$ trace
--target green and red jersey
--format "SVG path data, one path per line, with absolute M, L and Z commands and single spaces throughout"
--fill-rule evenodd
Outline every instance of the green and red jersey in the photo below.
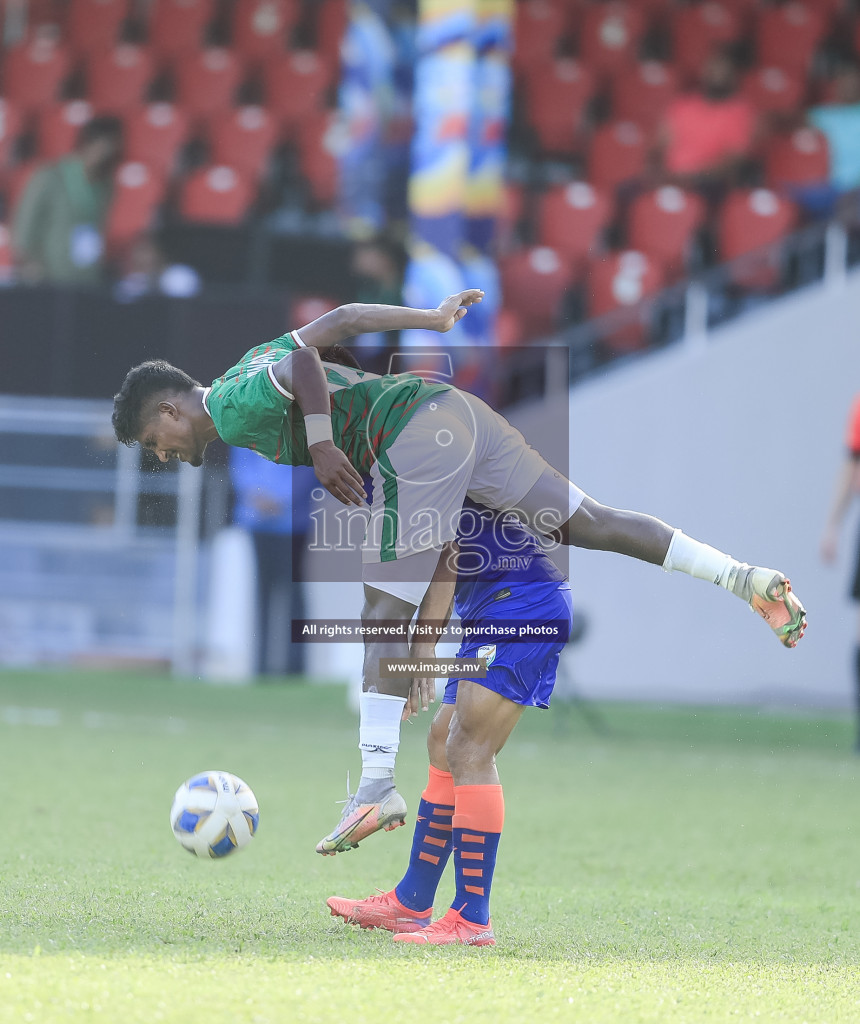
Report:
M 293 396 L 276 381 L 273 366 L 287 354 L 303 345 L 293 332 L 251 349 L 205 392 L 204 402 L 219 435 L 229 445 L 252 449 L 271 461 L 289 465 L 311 465 L 303 414 Z M 390 446 L 419 406 L 430 396 L 450 390 L 451 385 L 426 380 L 413 374 L 379 375 L 323 361 L 329 391 L 334 441 L 360 473 L 367 473 L 380 452 Z

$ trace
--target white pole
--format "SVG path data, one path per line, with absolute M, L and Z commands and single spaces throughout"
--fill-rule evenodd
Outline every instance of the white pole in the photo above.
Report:
M 192 676 L 196 672 L 198 578 L 200 509 L 203 473 L 185 464 L 180 464 L 178 474 L 176 536 L 176 553 L 174 599 L 172 672 L 175 676 Z

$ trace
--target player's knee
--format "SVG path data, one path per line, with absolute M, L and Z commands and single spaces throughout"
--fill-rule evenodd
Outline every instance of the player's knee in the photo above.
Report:
M 431 763 L 438 766 L 439 764 L 447 761 L 446 749 L 448 737 L 448 729 L 434 720 L 428 733 L 427 742 L 428 755 Z
M 392 595 L 372 587 L 365 586 L 365 602 L 361 612 L 362 623 L 369 623 L 386 620 L 411 620 L 415 610 L 415 606 Z
M 494 751 L 492 745 L 480 737 L 473 735 L 467 730 L 457 725 L 455 717 L 448 734 L 445 746 L 445 753 L 449 768 L 455 779 L 462 773 L 488 768 L 492 765 L 494 758 Z

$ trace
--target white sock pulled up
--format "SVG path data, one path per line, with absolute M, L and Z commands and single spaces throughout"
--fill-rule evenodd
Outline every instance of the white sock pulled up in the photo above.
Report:
M 362 692 L 359 699 L 360 722 L 359 731 L 359 747 L 362 759 L 362 780 L 369 779 L 393 778 L 395 762 L 399 744 L 402 711 L 406 702 L 405 698 L 385 694 Z
M 730 556 L 708 545 L 688 537 L 677 528 L 673 533 L 662 568 L 668 572 L 679 571 L 721 586 L 725 589 L 730 590 L 741 564 Z

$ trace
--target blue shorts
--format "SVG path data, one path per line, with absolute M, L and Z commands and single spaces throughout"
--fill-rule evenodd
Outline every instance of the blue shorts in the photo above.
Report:
M 490 645 L 482 644 L 480 640 L 465 639 L 457 652 L 457 658 L 487 657 L 488 663 L 486 677 L 470 680 L 520 705 L 547 709 L 555 682 L 560 653 L 565 646 L 565 642 L 555 641 L 548 643 L 498 642 Z M 548 620 L 558 620 L 567 617 L 572 624 L 572 599 L 569 583 L 560 584 L 553 600 L 541 604 L 540 613 Z M 460 679 L 470 677 L 451 677 L 446 684 L 442 704 L 455 704 Z

